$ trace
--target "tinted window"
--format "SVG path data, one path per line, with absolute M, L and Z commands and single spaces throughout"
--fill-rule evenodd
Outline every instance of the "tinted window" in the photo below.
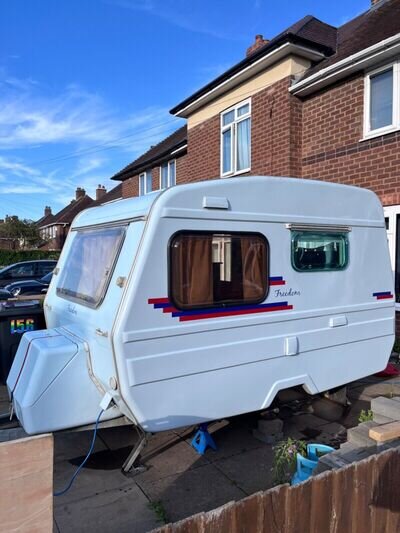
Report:
M 340 270 L 346 268 L 348 261 L 348 239 L 347 234 L 340 234 L 312 232 L 293 232 L 292 237 L 292 264 L 295 269 L 299 271 L 321 271 Z
M 262 236 L 257 234 L 201 233 L 185 233 L 176 234 L 171 242 L 170 253 L 170 296 L 176 307 L 183 309 L 202 307 L 210 307 L 261 302 L 265 299 L 268 287 L 268 247 L 266 239 Z
M 21 278 L 32 277 L 35 275 L 35 267 L 34 263 L 26 263 L 28 264 L 23 264 L 17 265 L 10 269 L 6 275 L 7 278 L 8 276 L 13 279 L 17 279 Z
M 57 294 L 82 301 L 92 306 L 99 304 L 103 297 L 112 273 L 125 231 L 125 227 L 114 227 L 92 230 L 84 230 L 76 232 L 64 266 L 62 270 L 57 288 Z
M 38 263 L 37 267 L 38 267 L 37 275 L 40 276 L 44 276 L 44 275 L 49 273 L 52 272 L 55 267 L 56 263 L 55 262 L 53 263 Z

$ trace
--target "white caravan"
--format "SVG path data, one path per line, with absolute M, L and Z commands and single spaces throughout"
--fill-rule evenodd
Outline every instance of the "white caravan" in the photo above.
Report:
M 301 385 L 309 394 L 316 394 L 384 369 L 394 343 L 394 308 L 393 282 L 382 206 L 373 192 L 359 188 L 309 180 L 272 177 L 241 177 L 178 186 L 138 198 L 122 200 L 87 210 L 76 216 L 45 300 L 47 330 L 24 334 L 7 382 L 15 412 L 26 432 L 32 434 L 90 425 L 97 419 L 102 401 L 103 421 L 124 417 L 146 432 L 157 432 L 268 408 L 279 390 Z

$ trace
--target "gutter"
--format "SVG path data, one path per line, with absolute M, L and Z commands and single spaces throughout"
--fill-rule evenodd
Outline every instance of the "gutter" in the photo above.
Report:
M 306 58 L 312 61 L 319 61 L 326 58 L 327 54 L 312 47 L 313 43 L 308 44 L 305 40 L 299 38 L 289 41 L 286 35 L 286 42 L 278 46 L 275 46 L 271 51 L 245 67 L 227 76 L 216 85 L 211 87 L 208 91 L 199 94 L 197 97 L 189 98 L 171 110 L 170 113 L 181 118 L 186 118 L 197 109 L 213 99 L 229 90 L 233 86 L 235 86 L 253 76 L 260 71 L 275 63 L 291 54 Z
M 305 96 L 355 72 L 372 66 L 379 62 L 389 58 L 396 54 L 400 53 L 400 33 L 395 35 L 337 62 L 294 84 L 290 87 L 289 92 L 298 96 Z

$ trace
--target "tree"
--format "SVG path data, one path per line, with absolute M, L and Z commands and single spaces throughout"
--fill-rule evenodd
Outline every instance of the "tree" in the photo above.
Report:
M 20 219 L 17 217 L 6 217 L 5 221 L 0 224 L 0 238 L 4 238 L 11 239 L 18 243 L 21 248 L 24 249 L 37 246 L 45 241 L 41 236 L 38 228 L 34 221 L 26 219 Z

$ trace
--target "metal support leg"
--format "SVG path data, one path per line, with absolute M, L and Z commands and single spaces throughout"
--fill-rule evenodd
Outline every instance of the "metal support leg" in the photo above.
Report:
M 145 470 L 145 466 L 133 466 L 135 462 L 146 445 L 147 441 L 146 433 L 140 428 L 136 426 L 136 429 L 139 435 L 139 440 L 135 445 L 127 458 L 124 463 L 121 470 L 125 473 L 131 472 L 133 473 L 137 473 L 141 472 Z

